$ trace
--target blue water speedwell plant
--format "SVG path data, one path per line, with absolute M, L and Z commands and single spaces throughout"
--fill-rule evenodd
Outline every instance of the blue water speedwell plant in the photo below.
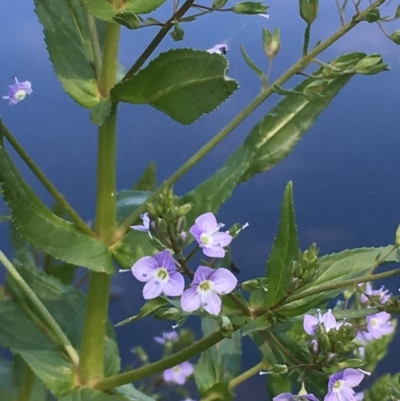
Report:
M 382 376 L 370 387 L 355 389 L 364 378 L 363 368 L 371 372 L 385 355 L 397 324 L 393 316 L 400 311 L 400 301 L 383 290 L 373 290 L 373 282 L 400 275 L 400 269 L 388 265 L 400 262 L 400 228 L 394 236 L 394 243 L 383 247 L 352 249 L 320 256 L 317 244 L 300 250 L 294 207 L 292 181 L 285 188 L 278 231 L 265 267 L 253 266 L 257 276 L 251 277 L 249 257 L 238 269 L 235 258 L 235 240 L 244 227 L 229 216 L 224 218 L 232 227 L 227 232 L 216 214 L 237 186 L 283 161 L 339 92 L 357 75 L 374 75 L 389 69 L 380 55 L 354 51 L 328 60 L 325 51 L 335 54 L 334 44 L 354 29 L 376 23 L 393 46 L 399 44 L 399 31 L 389 32 L 390 23 L 400 18 L 400 13 L 389 0 L 334 1 L 338 11 L 337 28 L 326 37 L 313 31 L 320 21 L 320 8 L 332 15 L 331 3 L 314 0 L 299 0 L 297 9 L 289 6 L 282 15 L 291 22 L 297 17 L 304 26 L 303 42 L 297 44 L 299 59 L 274 80 L 276 61 L 285 50 L 286 33 L 274 25 L 260 33 L 260 49 L 266 61 L 256 66 L 242 45 L 241 50 L 246 65 L 260 78 L 260 92 L 200 149 L 157 187 L 156 165 L 152 162 L 135 184 L 124 182 L 126 190 L 117 189 L 117 131 L 119 114 L 140 104 L 155 108 L 179 124 L 188 125 L 217 108 L 239 89 L 238 83 L 228 76 L 229 55 L 236 45 L 231 41 L 208 48 L 190 49 L 187 44 L 159 53 L 159 45 L 167 38 L 177 41 L 185 40 L 185 27 L 213 14 L 259 19 L 271 11 L 271 19 L 262 22 L 275 25 L 273 9 L 261 2 L 225 0 L 203 1 L 185 0 L 34 0 L 36 13 L 43 29 L 50 60 L 63 89 L 77 104 L 90 110 L 90 120 L 98 129 L 97 187 L 94 224 L 90 227 L 22 147 L 4 123 L 0 121 L 0 191 L 9 209 L 0 221 L 11 226 L 15 260 L 11 261 L 0 251 L 0 261 L 7 271 L 7 278 L 0 288 L 0 344 L 16 358 L 0 361 L 0 399 L 24 401 L 137 401 L 175 400 L 234 401 L 236 387 L 255 375 L 254 380 L 265 380 L 269 399 L 276 401 L 354 401 L 363 396 L 366 401 L 398 400 L 399 374 Z M 230 134 L 273 94 L 278 103 L 261 117 L 228 159 L 201 184 L 191 179 L 192 190 L 178 194 L 176 183 Z M 162 356 L 158 361 L 132 338 L 132 349 L 130 367 L 122 366 L 116 332 L 120 326 L 150 317 L 165 321 L 180 332 L 164 332 L 151 343 Z M 131 306 L 131 316 L 113 326 L 108 318 L 112 276 L 117 270 L 128 271 L 145 286 Z M 118 60 L 121 30 L 140 46 L 138 31 L 159 29 L 140 54 L 128 54 L 135 59 L 123 68 Z M 27 183 L 12 158 L 17 154 L 49 192 L 56 204 L 50 209 Z M 30 82 L 15 81 L 4 98 L 14 105 L 33 92 Z M 247 341 L 253 341 L 260 356 L 256 364 L 243 372 L 241 361 L 247 356 Z M 185 326 L 188 320 L 194 322 L 201 322 L 202 334 Z M 265 248 L 255 243 L 247 252 L 264 252 Z M 183 157 L 186 150 L 183 142 L 177 151 Z M 87 292 L 78 289 L 88 279 Z M 252 394 L 253 398 L 266 399 L 265 394 Z M 389 268 L 383 272 L 377 270 L 384 264 Z M 80 268 L 86 272 L 75 277 Z M 156 135 L 164 135 L 161 126 Z M 190 391 L 184 385 L 191 380 Z

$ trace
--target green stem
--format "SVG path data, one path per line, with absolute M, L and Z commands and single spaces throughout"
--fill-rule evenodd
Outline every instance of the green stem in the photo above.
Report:
M 99 79 L 101 71 L 101 53 L 98 36 L 97 28 L 96 24 L 96 20 L 94 16 L 88 12 L 87 15 L 88 24 L 91 44 L 96 75 L 98 79 Z
M 361 22 L 365 14 L 372 8 L 384 3 L 387 0 L 377 0 L 376 2 L 354 18 L 327 39 L 312 49 L 309 53 L 294 64 L 270 86 L 262 89 L 260 93 L 228 124 L 206 144 L 185 163 L 156 190 L 147 200 L 122 222 L 118 229 L 119 234 L 121 235 L 128 230 L 131 224 L 133 224 L 146 209 L 146 204 L 156 198 L 163 189 L 172 185 L 177 181 L 224 139 L 260 105 L 270 96 L 274 93 L 273 85 L 281 86 L 292 77 L 307 67 L 313 60 L 316 56 L 325 50 Z
M 243 302 L 240 298 L 233 293 L 228 293 L 230 294 L 225 295 L 229 298 L 239 306 L 239 307 L 246 316 L 252 316 L 251 312 L 247 304 Z
M 283 305 L 286 305 L 293 302 L 310 296 L 315 295 L 332 290 L 347 287 L 354 286 L 358 284 L 372 281 L 376 281 L 382 279 L 392 277 L 400 274 L 400 269 L 396 269 L 387 272 L 376 274 L 370 274 L 361 278 L 352 279 L 341 281 L 334 283 L 322 285 L 293 295 L 288 297 Z M 270 310 L 276 309 L 273 305 Z
M 308 24 L 305 30 L 304 35 L 303 52 L 303 56 L 306 56 L 308 52 L 308 48 L 310 39 L 310 36 L 311 24 Z
M 107 390 L 127 384 L 161 372 L 167 369 L 175 366 L 196 356 L 224 339 L 223 334 L 219 331 L 213 333 L 183 350 L 180 351 L 168 357 L 153 363 L 146 365 L 134 370 L 129 371 L 97 381 L 94 385 L 94 388 L 101 390 Z
M 104 376 L 104 344 L 106 333 L 111 276 L 104 273 L 91 272 L 87 297 L 85 317 L 81 350 L 81 362 L 79 368 L 79 376 L 82 384 L 87 385 L 93 381 Z M 117 108 L 115 105 L 109 122 L 99 127 L 97 178 L 96 233 L 105 243 L 110 244 L 115 241 L 116 223 L 116 120 Z M 111 89 L 115 85 L 118 59 L 118 49 L 120 33 L 120 25 L 108 23 L 106 29 L 104 52 L 99 85 L 100 91 L 104 97 L 108 97 Z
M 122 80 L 123 81 L 127 80 L 137 73 L 143 65 L 165 37 L 173 26 L 175 22 L 180 20 L 183 16 L 190 8 L 194 2 L 194 0 L 187 0 L 172 16 L 162 27 L 157 34 L 137 60 L 125 75 Z
M 26 364 L 25 374 L 24 381 L 22 385 L 21 391 L 20 395 L 18 399 L 20 401 L 30 401 L 33 387 L 35 381 L 35 377 L 34 373 L 29 366 L 29 365 Z
M 240 384 L 247 380 L 261 371 L 267 367 L 268 363 L 266 361 L 262 361 L 257 364 L 248 370 L 244 372 L 229 382 L 229 387 L 231 390 L 238 386 Z
M 5 267 L 9 273 L 19 286 L 30 301 L 35 305 L 43 320 L 65 350 L 73 364 L 77 366 L 79 363 L 79 357 L 77 352 L 69 340 L 56 321 L 35 293 L 24 280 L 17 270 L 4 254 L 4 253 L 0 251 L 0 261 Z
M 14 137 L 4 124 L 0 121 L 2 133 L 17 153 L 43 185 L 56 201 L 65 211 L 69 215 L 71 219 L 81 231 L 90 236 L 95 237 L 96 235 L 72 207 L 63 196 L 55 187 L 19 143 Z

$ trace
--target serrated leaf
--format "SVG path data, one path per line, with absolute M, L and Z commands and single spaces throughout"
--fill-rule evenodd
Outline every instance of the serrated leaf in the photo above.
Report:
M 84 107 L 89 108 L 93 108 L 100 100 L 100 96 L 93 64 L 93 54 L 89 37 L 89 31 L 87 21 L 86 12 L 83 8 L 80 0 L 34 0 L 36 13 L 40 21 L 44 28 L 45 39 L 52 64 L 57 75 L 62 84 L 65 91 L 77 102 Z
M 3 196 L 11 210 L 13 222 L 21 235 L 27 242 L 41 250 L 65 262 L 86 267 L 95 271 L 104 271 L 111 274 L 114 270 L 109 249 L 104 243 L 81 232 L 71 223 L 57 216 L 41 201 L 19 173 L 5 149 L 4 145 L 0 143 L 0 182 L 4 192 Z
M 293 200 L 293 193 L 292 182 L 289 182 L 285 189 L 281 211 L 281 217 L 277 236 L 274 243 L 267 265 L 267 282 L 268 290 L 266 294 L 265 307 L 267 308 L 274 304 L 284 297 L 286 289 L 291 280 L 292 274 L 291 275 L 292 262 L 297 260 L 299 251 L 298 246 L 298 241 Z
M 7 282 L 7 287 L 12 297 L 0 299 L 0 343 L 4 346 L 21 355 L 35 373 L 55 395 L 60 396 L 67 393 L 76 386 L 75 379 L 75 368 L 63 352 L 61 347 L 54 339 L 37 312 L 36 307 L 27 299 L 17 283 L 9 276 Z M 22 277 L 37 295 L 76 349 L 80 348 L 85 307 L 86 302 L 83 293 L 73 287 L 65 286 L 58 280 L 45 274 L 33 266 L 15 265 Z M 105 376 L 113 375 L 119 372 L 120 365 L 114 333 L 111 324 L 109 324 L 105 341 Z
M 124 396 L 126 400 L 133 401 L 155 401 L 155 399 L 143 393 L 135 388 L 132 384 L 128 384 L 117 388 L 115 390 L 117 393 Z
M 156 187 L 157 183 L 156 172 L 156 164 L 153 160 L 146 168 L 139 180 L 138 180 L 132 188 L 133 190 L 140 191 L 154 191 Z
M 155 10 L 160 6 L 166 2 L 166 0 L 130 0 L 124 1 L 122 6 L 120 8 L 116 9 L 111 3 L 106 0 L 82 0 L 85 6 L 89 13 L 93 14 L 97 18 L 110 22 L 112 22 L 115 15 L 122 12 L 127 11 L 136 14 L 146 14 L 151 12 Z
M 204 114 L 212 111 L 231 95 L 238 87 L 236 82 L 225 75 L 228 66 L 226 58 L 217 54 L 213 54 L 203 51 L 197 51 L 190 49 L 175 49 L 161 54 L 148 65 L 127 81 L 121 82 L 112 89 L 111 95 L 114 100 L 137 104 L 148 104 L 165 113 L 182 124 L 190 124 Z
M 130 401 L 130 399 L 122 395 L 116 394 L 108 394 L 101 391 L 89 388 L 76 388 L 71 392 L 67 395 L 58 399 L 60 401 Z
M 229 158 L 220 170 L 189 193 L 183 198 L 183 202 L 193 201 L 194 205 L 187 217 L 189 224 L 193 222 L 197 216 L 208 211 L 217 212 L 219 208 L 231 195 L 235 187 L 240 183 L 249 179 L 256 174 L 270 169 L 288 156 L 302 136 L 311 126 L 319 115 L 329 104 L 333 98 L 348 81 L 353 74 L 337 78 L 331 80 L 324 99 L 320 104 L 316 105 L 303 97 L 295 94 L 290 94 L 276 105 L 252 130 L 244 142 Z M 317 78 L 307 78 L 294 89 L 301 90 Z M 314 75 L 319 76 L 322 70 L 318 70 Z

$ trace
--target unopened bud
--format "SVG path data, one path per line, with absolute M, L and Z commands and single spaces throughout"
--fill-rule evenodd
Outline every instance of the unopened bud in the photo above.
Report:
M 267 29 L 264 28 L 263 33 L 263 42 L 264 50 L 267 56 L 271 59 L 273 59 L 278 53 L 280 49 L 280 32 L 278 28 L 274 30 L 273 34 Z
M 365 16 L 365 20 L 370 23 L 372 23 L 378 21 L 380 18 L 380 13 L 378 8 L 374 8 L 374 9 L 368 11 L 366 15 Z
M 213 3 L 212 7 L 218 9 L 220 9 L 225 6 L 228 0 L 214 0 Z
M 398 30 L 394 31 L 390 36 L 390 39 L 396 44 L 400 45 L 400 30 Z
M 300 11 L 300 15 L 303 20 L 309 25 L 310 25 L 314 22 L 316 18 L 318 13 L 318 9 L 319 1 L 317 0 L 299 0 Z
M 233 6 L 232 11 L 237 14 L 259 14 L 267 12 L 268 6 L 264 6 L 261 2 L 255 2 L 247 1 L 245 2 L 238 3 Z
M 373 54 L 364 58 L 358 62 L 355 68 L 355 72 L 358 73 L 366 75 L 371 75 L 384 71 L 388 70 L 388 65 L 384 64 L 381 56 L 377 54 Z
M 192 206 L 192 204 L 191 203 L 187 203 L 185 204 L 180 206 L 176 209 L 176 213 L 175 211 L 177 217 L 181 217 L 185 215 L 191 210 Z
M 396 246 L 400 246 L 400 223 L 396 231 L 395 238 L 395 244 Z

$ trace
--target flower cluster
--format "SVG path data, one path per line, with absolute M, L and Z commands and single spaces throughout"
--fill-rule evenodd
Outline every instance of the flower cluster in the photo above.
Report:
M 192 312 L 202 307 L 210 314 L 219 315 L 222 305 L 221 296 L 232 292 L 237 284 L 237 279 L 229 270 L 223 267 L 216 269 L 201 265 L 196 269 L 190 288 L 184 290 L 185 284 L 184 278 L 169 250 L 164 250 L 152 256 L 145 256 L 138 260 L 131 268 L 132 273 L 139 281 L 144 282 L 143 295 L 144 299 L 152 299 L 162 295 L 174 297 L 181 296 L 181 308 L 187 312 Z M 228 232 L 221 232 L 222 224 L 217 223 L 215 216 L 211 213 L 205 213 L 197 218 L 190 231 L 205 255 L 211 257 L 225 257 L 225 246 L 230 244 L 232 237 Z M 151 223 L 148 214 L 142 215 L 143 225 L 131 227 L 142 232 L 148 232 Z

